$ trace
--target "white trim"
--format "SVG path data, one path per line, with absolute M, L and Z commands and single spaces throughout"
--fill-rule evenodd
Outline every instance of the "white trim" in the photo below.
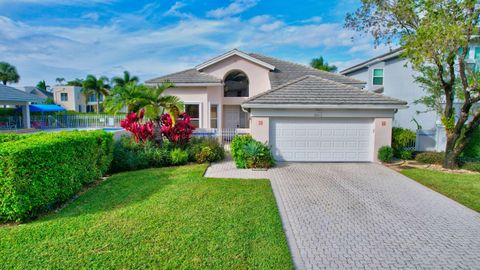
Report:
M 395 52 L 387 55 L 380 58 L 375 58 L 363 64 L 362 64 L 348 68 L 339 72 L 339 74 L 347 76 L 346 74 L 357 71 L 358 70 L 366 67 L 370 67 L 370 66 L 379 62 L 382 62 L 398 56 L 404 51 L 402 50 Z
M 208 120 L 208 125 L 206 125 L 210 128 L 212 128 L 211 125 L 212 116 L 211 115 L 211 110 L 212 106 L 216 106 L 216 110 L 217 118 L 216 116 L 217 128 L 216 126 L 217 130 L 220 126 L 219 123 L 219 104 L 213 104 L 209 102 L 208 105 L 208 117 L 207 122 Z
M 199 115 L 198 120 L 199 124 L 198 128 L 204 128 L 203 121 L 202 104 L 202 102 L 198 101 L 193 101 L 189 102 L 184 102 L 184 105 L 198 105 L 199 107 Z
M 173 83 L 173 87 L 171 88 L 180 87 L 187 87 L 204 86 L 222 86 L 223 84 L 219 82 L 220 83 Z M 162 84 L 160 83 L 145 83 L 145 85 L 150 86 L 156 86 Z
M 253 57 L 240 51 L 236 49 L 232 50 L 219 56 L 213 58 L 201 64 L 196 66 L 196 69 L 199 71 L 203 69 L 221 61 L 225 59 L 235 55 L 245 59 L 252 62 L 269 69 L 270 70 L 274 70 L 275 66 L 272 65 Z
M 373 105 L 355 104 L 335 105 L 321 104 L 323 105 L 317 104 L 242 104 L 241 106 L 244 108 L 270 108 L 293 109 L 315 109 L 319 108 L 334 109 L 397 109 L 408 108 L 408 105 Z

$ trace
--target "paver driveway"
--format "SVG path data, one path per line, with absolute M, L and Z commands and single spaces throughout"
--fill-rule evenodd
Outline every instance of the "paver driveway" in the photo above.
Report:
M 212 165 L 206 172 L 206 177 L 261 178 L 270 178 L 279 208 L 294 262 L 298 269 L 480 269 L 480 215 L 473 211 L 433 191 L 398 173 L 377 164 L 366 164 L 284 163 L 266 172 L 253 172 L 249 170 L 236 170 L 231 161 Z

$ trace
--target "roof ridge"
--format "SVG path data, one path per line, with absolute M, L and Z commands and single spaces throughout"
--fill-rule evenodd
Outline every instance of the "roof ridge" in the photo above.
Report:
M 242 103 L 245 103 L 255 99 L 263 96 L 281 89 L 287 86 L 298 82 L 304 80 L 313 75 L 307 75 L 300 77 L 287 82 L 274 88 L 258 94 L 249 98 Z
M 176 75 L 187 72 L 192 71 L 200 73 L 198 74 L 200 75 L 212 78 L 219 81 L 223 81 L 222 80 L 212 75 L 206 73 L 202 71 L 199 71 L 195 68 L 189 68 L 176 72 L 167 74 L 150 79 L 145 81 L 147 83 L 151 82 L 152 81 L 158 80 L 162 78 Z

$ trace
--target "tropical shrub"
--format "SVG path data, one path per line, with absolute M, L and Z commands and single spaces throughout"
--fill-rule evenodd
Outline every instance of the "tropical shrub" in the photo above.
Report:
M 467 170 L 478 172 L 480 172 L 480 162 L 467 162 L 463 164 L 461 168 Z
M 210 162 L 214 162 L 218 161 L 223 160 L 225 156 L 225 152 L 223 147 L 216 138 L 195 138 L 194 136 L 187 146 L 186 150 L 189 156 L 189 161 L 200 163 Z
M 40 213 L 53 207 L 66 200 L 79 191 L 85 185 L 91 183 L 106 173 L 112 160 L 113 134 L 101 131 L 71 131 L 73 132 L 43 133 L 30 136 L 25 136 L 21 139 L 1 143 L 0 153 L 0 221 L 22 221 L 36 216 Z
M 378 151 L 378 159 L 383 162 L 389 162 L 392 160 L 393 156 L 393 148 L 387 145 L 380 147 Z
M 143 122 L 144 114 L 143 108 L 138 114 L 134 112 L 128 114 L 125 119 L 120 122 L 121 127 L 132 133 L 132 135 L 136 142 L 144 142 L 148 140 L 153 140 L 154 136 L 154 125 L 152 121 Z
M 470 160 L 474 160 L 479 161 L 480 159 L 480 127 L 477 127 L 474 132 L 469 142 L 463 151 L 462 156 L 462 158 Z
M 416 137 L 416 136 L 415 132 L 411 131 L 412 130 L 401 128 L 395 127 L 393 128 L 392 129 L 392 147 L 394 152 L 394 156 L 398 158 L 401 158 L 401 153 L 406 150 L 405 149 L 408 145 L 410 142 L 415 141 Z
M 270 149 L 267 145 L 257 141 L 252 138 L 251 135 L 236 135 L 232 141 L 230 145 L 231 150 L 233 158 L 237 168 L 269 168 L 275 165 L 275 161 L 272 154 Z
M 180 116 L 174 124 L 172 117 L 171 118 L 170 114 L 166 114 L 162 115 L 161 120 L 161 126 L 160 130 L 163 136 L 164 136 L 172 143 L 177 147 L 184 148 L 192 138 L 192 134 L 195 128 L 191 123 L 191 118 L 186 113 L 180 114 Z
M 170 156 L 172 165 L 183 165 L 187 163 L 188 161 L 188 153 L 184 150 L 179 148 L 175 148 L 170 152 Z
M 428 164 L 439 164 L 439 165 L 443 164 L 445 156 L 445 153 L 443 152 L 421 152 L 423 153 L 418 153 L 415 158 L 416 161 L 421 163 Z
M 413 151 L 405 150 L 401 150 L 398 156 L 398 157 L 403 160 L 411 160 L 413 156 Z

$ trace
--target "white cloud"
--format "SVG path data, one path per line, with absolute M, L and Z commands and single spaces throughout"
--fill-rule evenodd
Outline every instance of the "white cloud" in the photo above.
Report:
M 262 31 L 267 32 L 273 31 L 278 29 L 284 25 L 284 22 L 279 20 L 275 21 L 271 23 L 268 23 L 261 25 L 259 29 Z
M 186 6 L 186 4 L 182 2 L 178 1 L 177 0 L 164 14 L 164 16 L 171 16 L 184 17 L 189 18 L 187 17 L 192 17 L 192 15 L 187 13 L 180 12 L 180 9 Z
M 99 13 L 95 12 L 89 12 L 91 13 L 87 13 L 83 15 L 82 16 L 83 19 L 88 19 L 96 22 L 97 21 L 98 21 L 100 17 Z
M 217 18 L 221 18 L 239 14 L 255 6 L 258 2 L 258 0 L 235 0 L 228 5 L 228 6 L 208 11 L 206 16 Z

